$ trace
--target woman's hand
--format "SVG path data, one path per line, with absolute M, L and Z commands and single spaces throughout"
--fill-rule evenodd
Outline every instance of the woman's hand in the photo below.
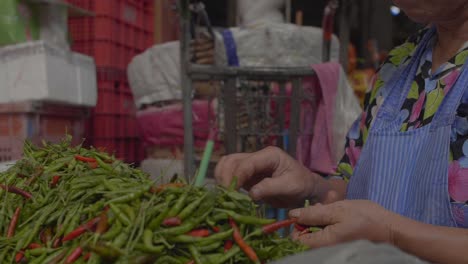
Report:
M 215 170 L 215 176 L 217 180 L 221 185 L 228 186 L 234 177 L 237 177 L 237 181 L 238 187 L 242 187 L 248 190 L 251 197 L 255 200 L 262 200 L 275 206 L 282 207 L 287 207 L 300 206 L 305 200 L 315 196 L 322 200 L 337 200 L 344 196 L 344 192 L 331 191 L 331 182 L 325 180 L 320 176 L 310 171 L 286 153 L 280 149 L 275 147 L 268 147 L 260 151 L 253 153 L 245 153 L 235 154 L 223 157 L 218 164 Z
M 289 212 L 290 217 L 297 218 L 299 224 L 310 226 L 326 226 L 323 230 L 311 233 L 301 234 L 296 230 L 292 235 L 293 238 L 313 248 L 334 245 L 339 243 L 362 239 L 376 242 L 393 243 L 393 234 L 392 225 L 400 216 L 389 211 L 377 204 L 366 200 L 345 200 L 327 205 L 323 205 L 319 204 L 305 208 L 293 210 Z

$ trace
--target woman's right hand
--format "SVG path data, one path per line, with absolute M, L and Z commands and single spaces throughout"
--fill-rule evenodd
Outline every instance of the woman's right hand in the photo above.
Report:
M 310 199 L 313 197 L 328 199 L 327 196 L 336 194 L 329 193 L 329 183 L 317 174 L 313 173 L 301 164 L 279 148 L 273 147 L 268 147 L 260 151 L 253 153 L 242 153 L 229 155 L 222 158 L 215 169 L 215 177 L 219 184 L 225 186 L 229 186 L 234 177 L 237 177 L 237 187 L 242 187 L 249 191 L 249 195 L 256 201 L 261 200 L 277 207 L 281 207 L 285 208 L 303 205 L 305 199 Z

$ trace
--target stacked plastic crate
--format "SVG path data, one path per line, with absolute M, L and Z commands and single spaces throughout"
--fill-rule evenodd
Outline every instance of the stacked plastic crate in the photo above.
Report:
M 87 134 L 87 143 L 96 147 L 104 148 L 110 152 L 115 152 L 117 157 L 121 158 L 128 162 L 133 162 L 137 163 L 144 158 L 143 148 L 141 147 L 135 120 L 135 109 L 132 95 L 129 86 L 126 72 L 127 66 L 133 57 L 154 44 L 154 4 L 152 0 L 68 0 L 70 3 L 93 12 L 96 16 L 84 18 L 69 18 L 69 25 L 70 34 L 73 42 L 71 47 L 74 51 L 94 56 L 97 70 L 98 90 L 98 100 L 96 108 L 92 111 Z

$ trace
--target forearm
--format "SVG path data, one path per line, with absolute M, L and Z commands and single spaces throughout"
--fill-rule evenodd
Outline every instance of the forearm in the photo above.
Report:
M 468 229 L 443 227 L 426 224 L 402 217 L 399 217 L 392 225 L 392 231 L 393 243 L 402 250 L 425 260 L 438 263 L 449 263 L 453 264 L 462 263 L 468 263 Z

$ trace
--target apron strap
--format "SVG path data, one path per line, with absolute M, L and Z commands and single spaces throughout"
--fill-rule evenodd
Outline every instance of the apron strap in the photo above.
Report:
M 456 111 L 464 94 L 468 87 L 468 64 L 465 60 L 465 62 L 458 77 L 456 82 L 450 90 L 447 95 L 442 102 L 431 123 L 431 131 L 438 127 L 450 125 L 454 122 L 456 115 Z
M 389 122 L 393 122 L 399 114 L 402 106 L 408 94 L 418 69 L 420 60 L 426 49 L 428 44 L 436 32 L 435 27 L 431 27 L 424 35 L 423 38 L 417 47 L 414 54 L 406 66 L 400 66 L 398 70 L 393 75 L 391 79 L 385 85 L 383 89 L 389 89 L 389 95 L 385 99 L 383 104 L 379 109 L 373 125 L 372 124 L 371 130 L 375 131 L 384 128 Z

